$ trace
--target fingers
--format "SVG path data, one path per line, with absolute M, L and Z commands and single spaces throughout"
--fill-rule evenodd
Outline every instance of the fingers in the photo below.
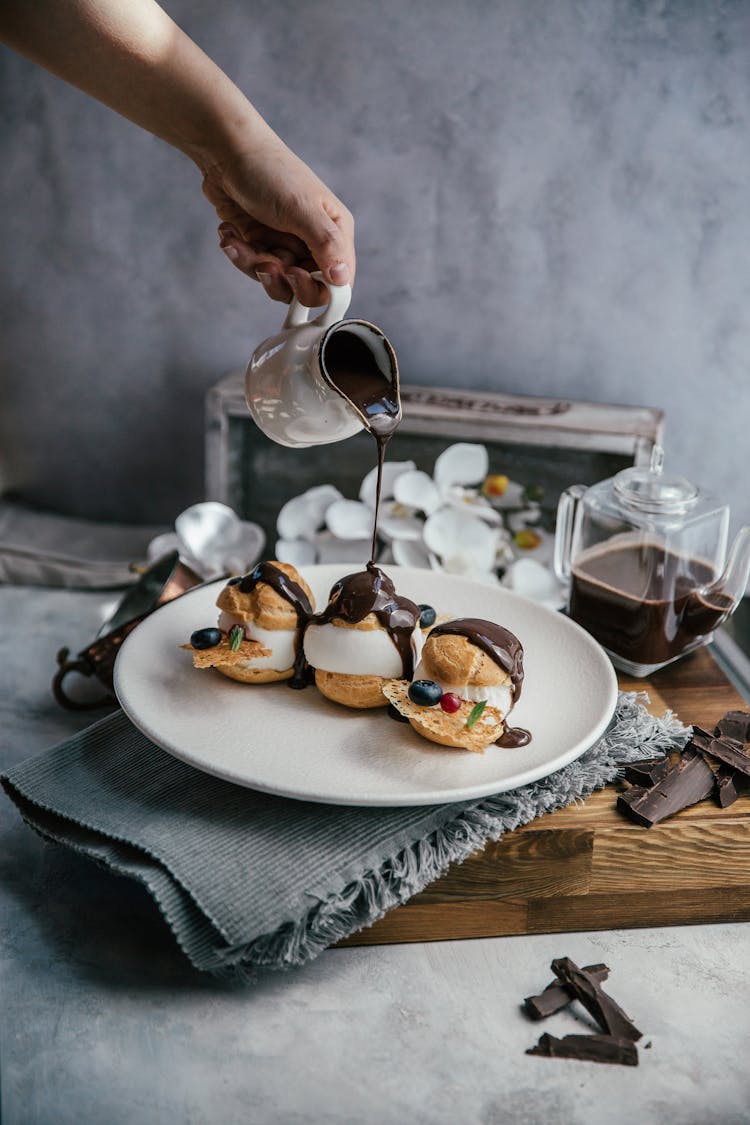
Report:
M 293 255 L 283 247 L 279 247 L 277 254 L 259 252 L 241 237 L 235 227 L 223 223 L 219 230 L 220 247 L 228 259 L 239 269 L 248 276 L 260 282 L 271 299 L 289 304 L 293 291 L 285 278 L 284 271 Z
M 311 271 L 297 267 L 288 267 L 285 272 L 285 277 L 295 296 L 301 304 L 311 308 L 319 307 L 327 304 L 329 299 L 327 290 L 325 286 L 311 277 Z M 313 272 L 316 267 L 314 263 L 311 268 Z
M 307 216 L 300 234 L 307 244 L 318 267 L 322 272 L 326 280 L 336 285 L 353 284 L 355 271 L 354 230 L 354 221 L 350 212 L 336 200 L 324 200 L 319 210 Z

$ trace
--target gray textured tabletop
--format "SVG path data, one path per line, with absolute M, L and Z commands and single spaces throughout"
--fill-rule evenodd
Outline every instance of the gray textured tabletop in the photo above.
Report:
M 750 1034 L 748 930 L 744 924 L 494 939 L 329 951 L 303 970 L 262 976 L 242 987 L 200 975 L 187 965 L 145 891 L 33 836 L 4 797 L 0 806 L 0 1086 L 3 1125 L 199 1123 L 426 1123 L 652 1123 L 729 1125 L 750 1120 L 750 1079 L 742 1059 Z M 0 590 L 1 764 L 4 768 L 86 726 L 89 716 L 60 711 L 49 692 L 55 652 L 63 643 L 76 650 L 91 638 L 99 622 L 105 595 L 4 588 Z M 646 1034 L 639 1069 L 526 1057 L 540 1031 L 519 1010 L 519 1000 L 548 983 L 550 959 L 565 953 L 581 964 L 603 960 L 612 967 L 611 991 Z M 587 1030 L 569 1014 L 559 1014 L 552 1033 Z

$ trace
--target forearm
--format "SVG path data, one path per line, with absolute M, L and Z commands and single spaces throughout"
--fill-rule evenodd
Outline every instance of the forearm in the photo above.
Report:
M 153 0 L 2 0 L 0 7 L 0 40 L 187 154 L 204 170 L 228 157 L 239 148 L 282 144 L 241 92 Z

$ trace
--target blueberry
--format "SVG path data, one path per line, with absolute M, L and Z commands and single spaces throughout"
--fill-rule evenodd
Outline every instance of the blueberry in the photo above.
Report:
M 239 584 L 242 580 L 242 576 L 236 576 L 229 579 L 227 585 L 232 586 Z
M 222 632 L 217 628 L 202 628 L 192 633 L 190 640 L 191 646 L 195 649 L 202 650 L 217 646 L 221 643 L 222 637 Z
M 432 606 L 425 604 L 420 604 L 418 608 L 421 610 L 420 623 L 420 627 L 423 628 L 431 627 L 435 623 L 436 617 L 436 611 Z
M 422 679 L 411 682 L 408 691 L 408 695 L 411 701 L 419 706 L 428 707 L 436 706 L 440 701 L 443 694 L 441 686 L 436 682 L 429 680 Z

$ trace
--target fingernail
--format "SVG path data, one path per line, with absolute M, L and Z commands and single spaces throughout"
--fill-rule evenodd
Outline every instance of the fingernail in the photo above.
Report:
M 229 237 L 238 238 L 241 237 L 234 227 L 228 224 L 222 224 L 218 229 L 219 238 Z
M 342 285 L 348 283 L 349 279 L 349 271 L 348 266 L 342 262 L 341 263 L 337 263 L 330 268 L 329 273 L 330 278 L 333 284 Z
M 273 278 L 271 274 L 263 272 L 256 271 L 256 276 L 259 282 L 266 288 L 273 282 Z
M 298 278 L 293 274 L 285 275 L 285 279 L 293 291 L 296 292 L 298 285 Z
M 239 251 L 234 247 L 230 245 L 220 247 L 224 253 L 232 262 L 236 263 L 239 258 Z

